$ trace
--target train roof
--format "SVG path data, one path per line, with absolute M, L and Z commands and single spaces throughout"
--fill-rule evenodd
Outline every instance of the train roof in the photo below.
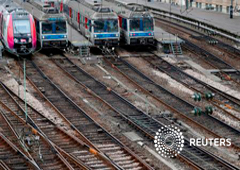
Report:
M 94 19 L 105 18 L 103 19 L 110 18 L 118 18 L 117 14 L 114 12 L 113 12 L 111 8 L 107 6 L 103 6 L 99 5 L 98 6 L 92 5 L 83 1 L 79 0 L 77 1 L 67 0 L 66 2 L 68 5 L 70 7 L 76 11 L 80 11 L 79 10 L 83 13 L 84 13 L 91 18 Z
M 60 13 L 47 13 L 41 10 L 37 7 L 35 6 L 37 5 L 34 5 L 28 2 L 23 2 L 20 0 L 14 0 L 17 2 L 26 10 L 31 14 L 39 21 L 49 21 L 62 20 L 66 20 L 66 16 L 65 18 L 64 14 Z
M 135 3 L 131 3 L 125 2 L 118 0 L 113 1 L 115 2 L 104 2 L 104 6 L 105 4 L 111 6 L 112 6 L 113 10 L 119 15 L 129 18 L 134 18 L 149 17 L 153 17 L 151 13 L 152 12 L 147 11 L 143 6 Z
M 3 12 L 11 13 L 14 12 L 28 12 L 24 10 L 20 5 L 15 2 L 11 0 L 0 0 L 0 4 L 2 4 L 0 7 Z

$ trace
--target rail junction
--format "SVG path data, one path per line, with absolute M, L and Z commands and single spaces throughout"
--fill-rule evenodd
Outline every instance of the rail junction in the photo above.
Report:
M 0 47 L 0 169 L 7 170 L 39 169 L 44 170 L 76 169 L 121 170 L 167 170 L 172 169 L 187 170 L 191 169 L 204 170 L 240 170 L 240 36 L 235 30 L 239 30 L 239 15 L 230 20 L 228 15 L 191 8 L 183 11 L 179 7 L 165 2 L 151 1 L 102 0 L 98 1 L 80 0 L 53 1 L 49 0 L 8 1 L 2 0 L 0 4 L 0 32 L 1 36 Z

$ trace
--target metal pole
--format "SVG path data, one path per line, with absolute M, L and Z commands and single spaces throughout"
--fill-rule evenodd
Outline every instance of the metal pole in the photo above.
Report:
M 172 0 L 170 0 L 170 16 L 171 14 L 171 10 Z
M 230 13 L 230 19 L 234 18 L 233 17 L 233 0 L 231 0 Z
M 25 60 L 27 59 L 24 59 L 24 67 L 23 65 L 24 69 L 24 93 L 25 107 L 25 113 L 26 123 L 27 121 L 28 116 L 27 105 L 26 92 L 26 61 Z

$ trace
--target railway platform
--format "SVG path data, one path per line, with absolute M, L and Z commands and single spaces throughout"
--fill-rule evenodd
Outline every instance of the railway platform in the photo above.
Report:
M 240 37 L 240 16 L 234 16 L 231 20 L 229 14 L 225 14 L 213 11 L 208 11 L 203 9 L 193 8 L 189 8 L 186 12 L 185 7 L 186 6 L 175 5 L 171 5 L 167 3 L 157 2 L 148 2 L 144 0 L 137 0 L 139 1 L 133 0 L 121 0 L 122 3 L 127 3 L 125 4 L 134 3 L 142 4 L 142 5 L 154 10 L 159 11 L 166 14 L 174 15 L 174 17 L 181 17 L 188 20 L 192 22 L 199 22 L 196 24 L 200 24 L 210 28 L 214 30 L 219 30 L 219 32 L 225 33 L 225 34 L 233 36 Z
M 78 31 L 68 24 L 68 39 L 71 45 L 71 49 L 73 50 L 77 50 L 76 49 L 80 52 L 78 54 L 83 57 L 84 56 L 89 56 L 90 50 L 89 48 L 92 46 L 92 43 L 86 39 L 83 35 L 78 32 Z
M 82 47 L 86 46 L 84 47 L 88 46 L 88 47 L 92 46 L 91 42 L 86 39 L 83 35 L 78 32 L 78 31 L 68 24 L 68 39 L 72 46 L 73 45 L 75 47 Z
M 175 35 L 168 33 L 159 27 L 155 27 L 154 29 L 156 30 L 154 30 L 155 34 L 155 38 L 158 43 L 165 44 L 177 43 L 179 44 L 183 42 L 182 38 L 181 40 L 177 35 Z

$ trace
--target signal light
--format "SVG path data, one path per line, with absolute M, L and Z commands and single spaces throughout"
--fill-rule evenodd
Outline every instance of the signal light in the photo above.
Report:
M 204 94 L 206 95 L 205 96 L 206 100 L 212 100 L 215 95 L 214 93 L 208 92 Z
M 198 102 L 196 101 L 201 101 L 202 97 L 200 93 L 194 93 L 195 94 L 191 97 L 195 100 L 194 101 Z
M 213 112 L 213 108 L 210 106 L 206 106 L 205 109 L 205 113 L 209 115 L 210 113 L 210 116 Z
M 201 116 L 202 112 L 201 108 L 196 107 L 192 110 L 191 114 L 192 113 L 196 116 Z

